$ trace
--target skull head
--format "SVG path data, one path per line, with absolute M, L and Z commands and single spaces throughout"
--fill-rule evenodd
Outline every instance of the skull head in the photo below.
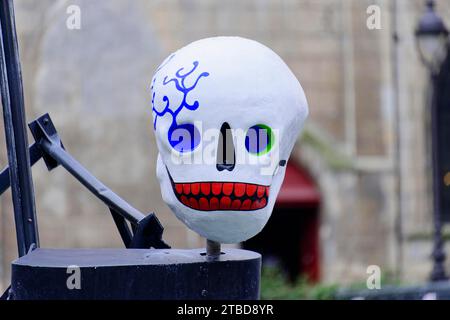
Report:
M 205 238 L 222 243 L 236 243 L 246 240 L 260 232 L 270 217 L 278 193 L 284 177 L 286 164 L 298 135 L 308 114 L 307 102 L 301 85 L 282 59 L 270 49 L 254 41 L 237 37 L 217 37 L 196 41 L 170 55 L 157 70 L 152 80 L 152 104 L 153 122 L 159 153 L 157 163 L 157 172 L 163 199 L 182 222 Z

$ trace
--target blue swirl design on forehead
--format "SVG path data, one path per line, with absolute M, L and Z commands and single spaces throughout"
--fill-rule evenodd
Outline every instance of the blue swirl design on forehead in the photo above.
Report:
M 192 111 L 196 110 L 199 106 L 199 102 L 195 101 L 192 105 L 187 102 L 187 95 L 196 87 L 198 83 L 201 78 L 209 76 L 209 72 L 204 72 L 199 75 L 192 86 L 187 87 L 185 83 L 186 78 L 190 76 L 197 68 L 200 62 L 194 60 L 193 66 L 191 70 L 183 74 L 184 67 L 181 68 L 176 72 L 175 77 L 168 79 L 167 75 L 163 80 L 163 85 L 167 85 L 170 83 L 174 83 L 176 89 L 183 94 L 183 99 L 179 106 L 174 110 L 170 109 L 170 103 L 169 98 L 165 95 L 162 99 L 165 105 L 162 111 L 158 111 L 155 106 L 155 96 L 157 92 L 153 91 L 152 100 L 152 110 L 155 114 L 154 125 L 154 130 L 156 127 L 158 117 L 162 117 L 169 113 L 172 117 L 172 123 L 169 130 L 172 129 L 172 131 L 178 126 L 177 121 L 177 117 L 180 112 L 185 108 Z M 152 88 L 153 90 L 156 79 L 156 76 L 153 81 Z
M 152 97 L 152 110 L 155 114 L 154 121 L 154 129 L 156 129 L 157 121 L 159 117 L 163 117 L 167 114 L 171 115 L 172 121 L 168 131 L 168 140 L 173 148 L 180 152 L 192 151 L 199 143 L 199 132 L 192 123 L 179 124 L 177 121 L 177 117 L 182 110 L 185 109 L 192 111 L 199 109 L 199 101 L 194 101 L 191 105 L 187 101 L 187 95 L 193 90 L 194 90 L 201 78 L 209 76 L 209 72 L 204 72 L 199 75 L 191 86 L 186 86 L 185 81 L 197 68 L 200 62 L 194 60 L 192 69 L 184 73 L 184 67 L 178 69 L 173 78 L 164 77 L 163 82 L 163 86 L 173 83 L 176 89 L 183 94 L 183 98 L 179 106 L 174 110 L 170 108 L 170 101 L 167 95 L 163 96 L 162 100 L 165 104 L 164 108 L 159 112 L 155 106 L 155 97 L 156 93 L 154 89 L 154 85 L 157 77 L 154 77 L 151 88 L 153 92 Z M 179 133 L 189 133 L 190 139 L 180 139 Z M 167 61 L 158 68 L 157 72 L 173 58 L 173 54 Z M 179 131 L 175 134 L 174 134 L 177 130 Z

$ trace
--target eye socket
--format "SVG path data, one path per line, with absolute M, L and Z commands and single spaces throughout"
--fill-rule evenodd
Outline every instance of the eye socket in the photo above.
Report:
M 196 149 L 200 142 L 200 133 L 198 129 L 193 124 L 189 123 L 185 123 L 169 129 L 168 134 L 168 140 L 173 149 L 181 153 L 191 152 Z
M 247 130 L 245 141 L 245 147 L 249 153 L 259 155 L 257 156 L 263 155 L 269 152 L 272 148 L 274 140 L 274 135 L 272 130 L 269 126 L 262 124 L 258 124 L 251 127 Z

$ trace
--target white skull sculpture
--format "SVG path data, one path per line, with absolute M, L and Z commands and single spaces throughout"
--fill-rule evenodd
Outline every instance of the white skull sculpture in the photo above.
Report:
M 285 166 L 308 113 L 307 102 L 301 85 L 282 59 L 270 49 L 255 41 L 237 37 L 216 37 L 196 41 L 170 55 L 157 70 L 152 81 L 152 101 L 153 121 L 159 153 L 157 163 L 157 172 L 163 199 L 182 222 L 205 238 L 222 243 L 236 243 L 246 240 L 260 232 L 270 217 L 285 174 Z

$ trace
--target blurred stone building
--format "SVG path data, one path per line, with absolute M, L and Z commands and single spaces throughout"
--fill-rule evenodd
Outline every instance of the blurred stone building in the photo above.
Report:
M 427 75 L 417 56 L 414 40 L 414 27 L 423 8 L 423 0 L 241 0 L 221 1 L 182 0 L 155 1 L 134 0 L 16 0 L 16 17 L 24 81 L 28 121 L 46 112 L 50 113 L 67 149 L 102 181 L 143 212 L 155 211 L 165 227 L 165 239 L 175 247 L 190 248 L 202 246 L 204 241 L 180 223 L 162 201 L 155 174 L 156 146 L 151 124 L 149 85 L 154 69 L 171 52 L 197 39 L 220 35 L 236 35 L 257 40 L 270 47 L 286 61 L 301 82 L 308 98 L 311 112 L 308 124 L 291 160 L 309 174 L 320 193 L 319 228 L 320 280 L 329 282 L 344 283 L 365 281 L 367 265 L 379 265 L 383 273 L 399 275 L 404 281 L 417 282 L 425 280 L 430 270 L 432 219 L 430 192 L 430 170 L 427 113 L 425 106 Z M 42 162 L 33 167 L 40 236 L 43 247 L 121 247 L 121 241 L 107 209 L 60 168 L 48 173 Z M 0 198 L 0 273 L 4 285 L 8 283 L 10 262 L 16 257 L 15 235 L 10 193 Z M 67 7 L 76 4 L 81 8 L 81 30 L 71 30 L 66 27 Z M 366 23 L 370 4 L 381 7 L 381 29 L 368 30 Z M 436 9 L 450 23 L 450 1 L 440 0 Z M 7 162 L 2 128 L 0 160 L 3 166 Z

